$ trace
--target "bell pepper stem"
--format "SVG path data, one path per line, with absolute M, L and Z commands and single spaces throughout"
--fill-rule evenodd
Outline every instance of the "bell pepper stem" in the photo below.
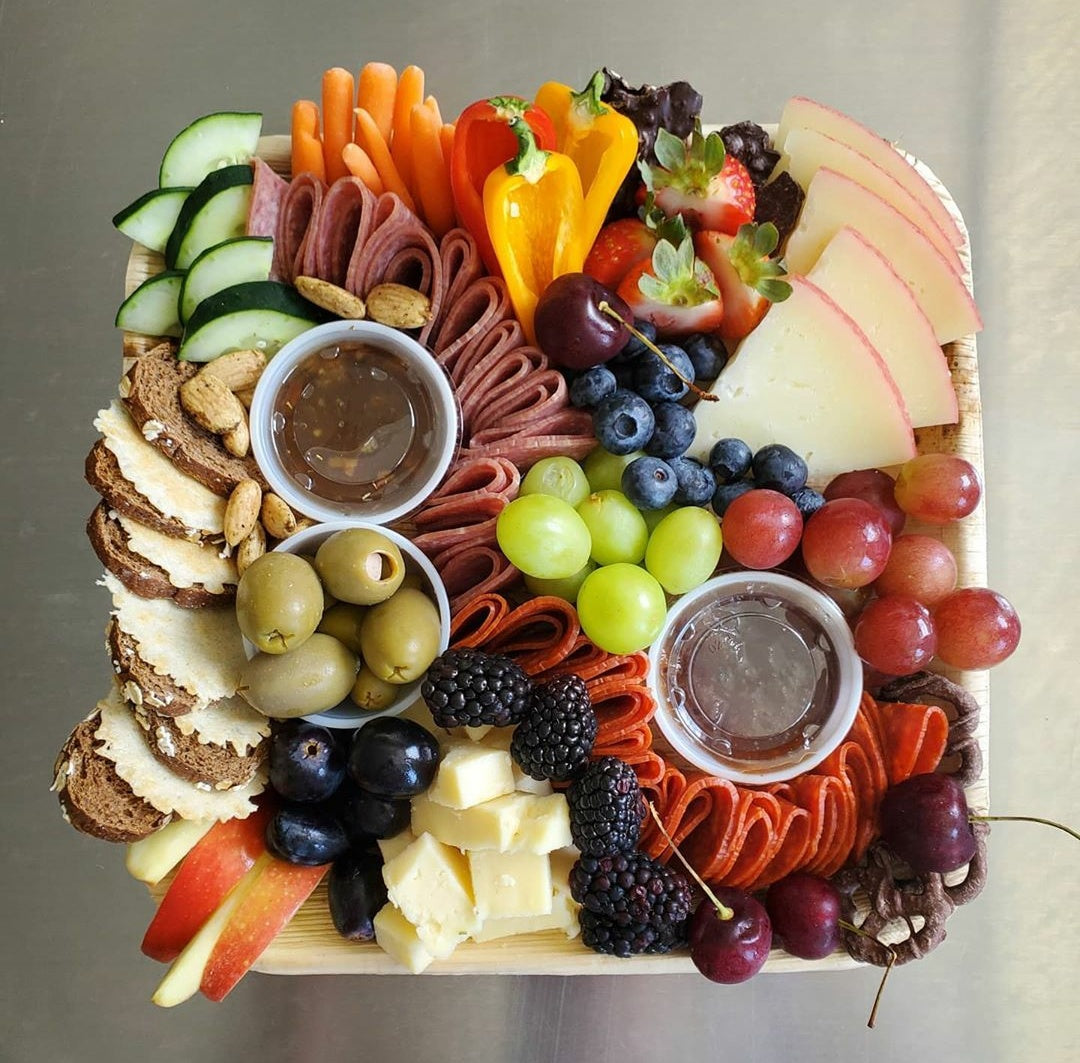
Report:
M 594 74 L 583 91 L 576 93 L 571 92 L 571 109 L 580 116 L 589 119 L 594 119 L 608 113 L 609 108 L 602 102 L 601 97 L 606 81 L 603 71 L 598 69 Z
M 538 148 L 534 134 L 525 119 L 519 116 L 512 119 L 509 123 L 510 130 L 514 133 L 519 145 L 517 155 L 506 163 L 507 174 L 520 176 L 531 184 L 536 184 L 544 174 L 550 153 Z

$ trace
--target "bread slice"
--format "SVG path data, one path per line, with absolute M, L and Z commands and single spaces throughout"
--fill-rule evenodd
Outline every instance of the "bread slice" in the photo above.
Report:
M 171 344 L 163 343 L 138 358 L 125 378 L 125 406 L 145 439 L 163 452 L 182 470 L 220 496 L 227 497 L 242 479 L 255 479 L 265 491 L 268 487 L 253 458 L 238 459 L 227 451 L 218 437 L 205 430 L 185 414 L 179 400 L 179 387 L 194 375 L 201 367 L 177 360 Z
M 100 839 L 113 842 L 132 842 L 148 836 L 165 826 L 171 818 L 134 793 L 130 785 L 117 774 L 114 763 L 98 754 L 99 743 L 95 736 L 101 721 L 101 711 L 99 707 L 73 729 L 61 750 L 54 766 L 53 790 L 57 793 L 64 817 L 76 830 Z
M 113 616 L 106 631 L 106 647 L 125 699 L 137 708 L 145 705 L 161 717 L 173 717 L 185 715 L 196 709 L 200 703 L 198 697 L 167 675 L 159 673 L 142 658 L 137 640 L 122 629 L 117 618 Z

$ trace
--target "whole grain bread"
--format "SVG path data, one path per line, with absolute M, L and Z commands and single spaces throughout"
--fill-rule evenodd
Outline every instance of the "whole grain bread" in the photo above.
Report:
M 106 631 L 106 646 L 115 672 L 126 700 L 137 707 L 146 705 L 162 717 L 174 717 L 191 713 L 199 704 L 199 698 L 171 677 L 156 671 L 141 657 L 137 640 L 122 629 L 118 619 L 113 616 Z
M 146 439 L 169 456 L 179 468 L 222 497 L 227 497 L 242 479 L 255 479 L 265 491 L 268 486 L 252 456 L 238 459 L 227 451 L 219 438 L 198 425 L 184 412 L 179 399 L 180 386 L 197 373 L 200 367 L 177 359 L 171 344 L 163 343 L 139 357 L 126 375 L 123 401 L 128 411 Z
M 54 766 L 54 786 L 66 819 L 76 830 L 103 840 L 115 842 L 132 842 L 148 836 L 165 826 L 171 818 L 134 793 L 130 785 L 120 778 L 113 763 L 98 754 L 99 744 L 95 736 L 101 721 L 100 709 L 95 711 L 74 728 L 61 750 Z

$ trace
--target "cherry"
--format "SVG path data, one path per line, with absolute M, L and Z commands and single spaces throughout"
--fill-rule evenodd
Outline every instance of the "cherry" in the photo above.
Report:
M 804 872 L 795 872 L 771 885 L 766 893 L 765 907 L 775 932 L 782 941 L 783 947 L 789 954 L 804 959 L 819 959 L 835 951 L 840 943 L 841 898 L 837 889 L 826 879 Z
M 570 273 L 558 277 L 549 284 L 537 304 L 534 325 L 538 345 L 552 363 L 571 369 L 585 369 L 605 362 L 620 352 L 629 340 L 630 333 L 623 322 L 600 310 L 601 303 L 615 308 L 623 318 L 632 320 L 632 312 L 627 304 L 612 291 L 585 273 Z
M 728 887 L 713 887 L 713 896 L 702 900 L 691 918 L 688 934 L 692 960 L 699 971 L 712 981 L 725 984 L 736 984 L 746 981 L 760 970 L 768 957 L 772 939 L 772 929 L 769 917 L 762 905 L 745 891 Z
M 887 790 L 883 798 L 880 811 L 883 840 L 916 872 L 950 872 L 969 862 L 976 853 L 976 840 L 970 824 L 968 807 L 963 788 L 952 776 L 934 773 L 913 776 Z

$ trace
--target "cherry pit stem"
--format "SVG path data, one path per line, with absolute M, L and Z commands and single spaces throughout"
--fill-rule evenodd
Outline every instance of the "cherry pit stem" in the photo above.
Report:
M 719 401 L 717 396 L 698 387 L 694 382 L 683 375 L 658 346 L 640 331 L 631 323 L 627 321 L 605 300 L 601 300 L 597 305 L 598 309 L 621 324 L 636 338 L 661 359 L 665 366 L 669 369 L 702 400 L 713 402 Z
M 1080 833 L 1067 826 L 1060 823 L 1039 817 L 1002 815 L 972 815 L 967 818 L 972 822 L 996 822 L 1000 821 L 1037 823 L 1053 827 L 1070 835 L 1080 842 Z
M 726 921 L 734 918 L 734 911 L 720 902 L 711 889 L 682 855 L 675 843 L 665 828 L 655 808 L 651 802 L 646 802 L 647 807 L 662 835 L 669 844 L 680 861 L 714 906 L 720 919 Z

